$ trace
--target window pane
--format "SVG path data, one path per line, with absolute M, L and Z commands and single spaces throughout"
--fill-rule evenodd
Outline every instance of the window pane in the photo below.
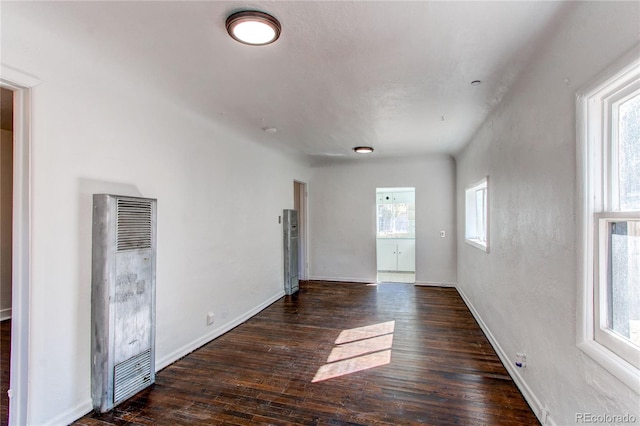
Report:
M 631 211 L 640 210 L 640 94 L 619 105 L 619 143 L 618 147 L 619 163 L 619 191 L 620 209 L 623 211 Z
M 609 326 L 613 331 L 640 346 L 640 220 L 610 223 L 610 257 L 608 294 L 609 306 L 608 318 Z
M 394 204 L 394 231 L 397 233 L 408 233 L 409 231 L 408 206 L 408 204 L 404 203 Z
M 486 212 L 485 197 L 486 191 L 484 188 L 476 191 L 476 219 L 477 223 L 476 226 L 477 238 L 481 241 L 486 241 L 486 221 L 485 210 Z
M 393 232 L 393 204 L 378 204 L 378 234 L 385 234 Z

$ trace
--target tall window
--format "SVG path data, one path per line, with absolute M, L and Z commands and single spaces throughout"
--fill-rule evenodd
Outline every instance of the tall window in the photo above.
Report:
M 465 192 L 465 241 L 475 247 L 488 252 L 489 247 L 488 240 L 488 179 L 485 178 L 467 188 Z
M 582 164 L 579 178 L 584 186 L 582 203 L 583 271 L 581 285 L 583 296 L 583 309 L 580 347 L 638 392 L 640 376 L 640 61 L 636 59 L 616 68 L 578 98 L 579 139 Z

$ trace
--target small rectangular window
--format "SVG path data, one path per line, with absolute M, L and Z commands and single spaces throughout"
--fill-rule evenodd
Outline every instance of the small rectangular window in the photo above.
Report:
M 400 237 L 415 238 L 415 188 L 377 188 L 377 237 Z
M 465 192 L 465 241 L 469 244 L 486 252 L 489 252 L 488 235 L 488 178 L 485 178 L 467 188 Z

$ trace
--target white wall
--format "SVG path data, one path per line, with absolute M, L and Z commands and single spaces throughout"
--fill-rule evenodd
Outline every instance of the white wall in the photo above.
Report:
M 1 136 L 0 155 L 0 320 L 11 318 L 12 299 L 11 295 L 12 277 L 12 212 L 13 160 L 13 132 L 2 129 L 0 132 Z
M 534 397 L 534 409 L 548 408 L 552 420 L 558 425 L 576 424 L 576 413 L 589 412 L 596 415 L 630 413 L 640 419 L 640 397 L 600 367 L 576 347 L 577 248 L 576 241 L 576 168 L 575 97 L 578 90 L 637 42 L 640 26 L 639 2 L 576 2 L 571 6 L 557 33 L 551 34 L 519 80 L 457 159 L 458 239 L 458 285 L 512 365 L 517 351 L 526 352 L 528 364 L 527 369 L 517 370 L 518 378 Z M 464 243 L 464 188 L 489 174 L 491 251 L 487 254 Z
M 374 155 L 353 161 L 315 166 L 312 170 L 309 205 L 310 215 L 310 277 L 318 279 L 343 280 L 376 282 L 376 187 L 416 187 L 416 282 L 421 283 L 444 283 L 451 284 L 456 282 L 455 215 L 455 162 L 450 156 L 438 155 L 407 159 L 377 160 Z M 447 238 L 439 238 L 440 230 L 446 231 Z
M 293 180 L 308 181 L 308 170 L 304 163 L 232 134 L 198 112 L 185 109 L 171 99 L 169 88 L 153 89 L 144 79 L 129 73 L 125 62 L 110 61 L 100 52 L 51 22 L 44 26 L 19 12 L 22 5 L 3 6 L 2 62 L 37 77 L 43 82 L 33 90 L 32 190 L 32 266 L 28 420 L 30 424 L 65 424 L 91 410 L 90 392 L 91 194 L 102 192 L 158 198 L 157 307 L 157 368 L 168 364 L 283 294 L 282 233 L 278 218 L 284 208 L 293 208 Z M 216 313 L 216 324 L 206 327 L 206 312 Z

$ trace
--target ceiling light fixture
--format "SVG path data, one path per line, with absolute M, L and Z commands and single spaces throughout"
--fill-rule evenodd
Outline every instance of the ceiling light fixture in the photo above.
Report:
M 278 20 L 272 16 L 266 13 L 257 11 L 240 11 L 229 16 L 226 21 L 226 27 L 229 34 L 235 40 L 245 44 L 258 46 L 265 45 L 272 43 L 279 38 L 281 31 L 281 26 Z
M 357 146 L 359 147 L 354 147 L 353 150 L 357 153 L 362 154 L 366 154 L 371 153 L 375 150 L 371 147 L 365 146 Z
M 482 82 L 479 80 L 475 80 L 470 83 L 473 86 L 479 86 Z

